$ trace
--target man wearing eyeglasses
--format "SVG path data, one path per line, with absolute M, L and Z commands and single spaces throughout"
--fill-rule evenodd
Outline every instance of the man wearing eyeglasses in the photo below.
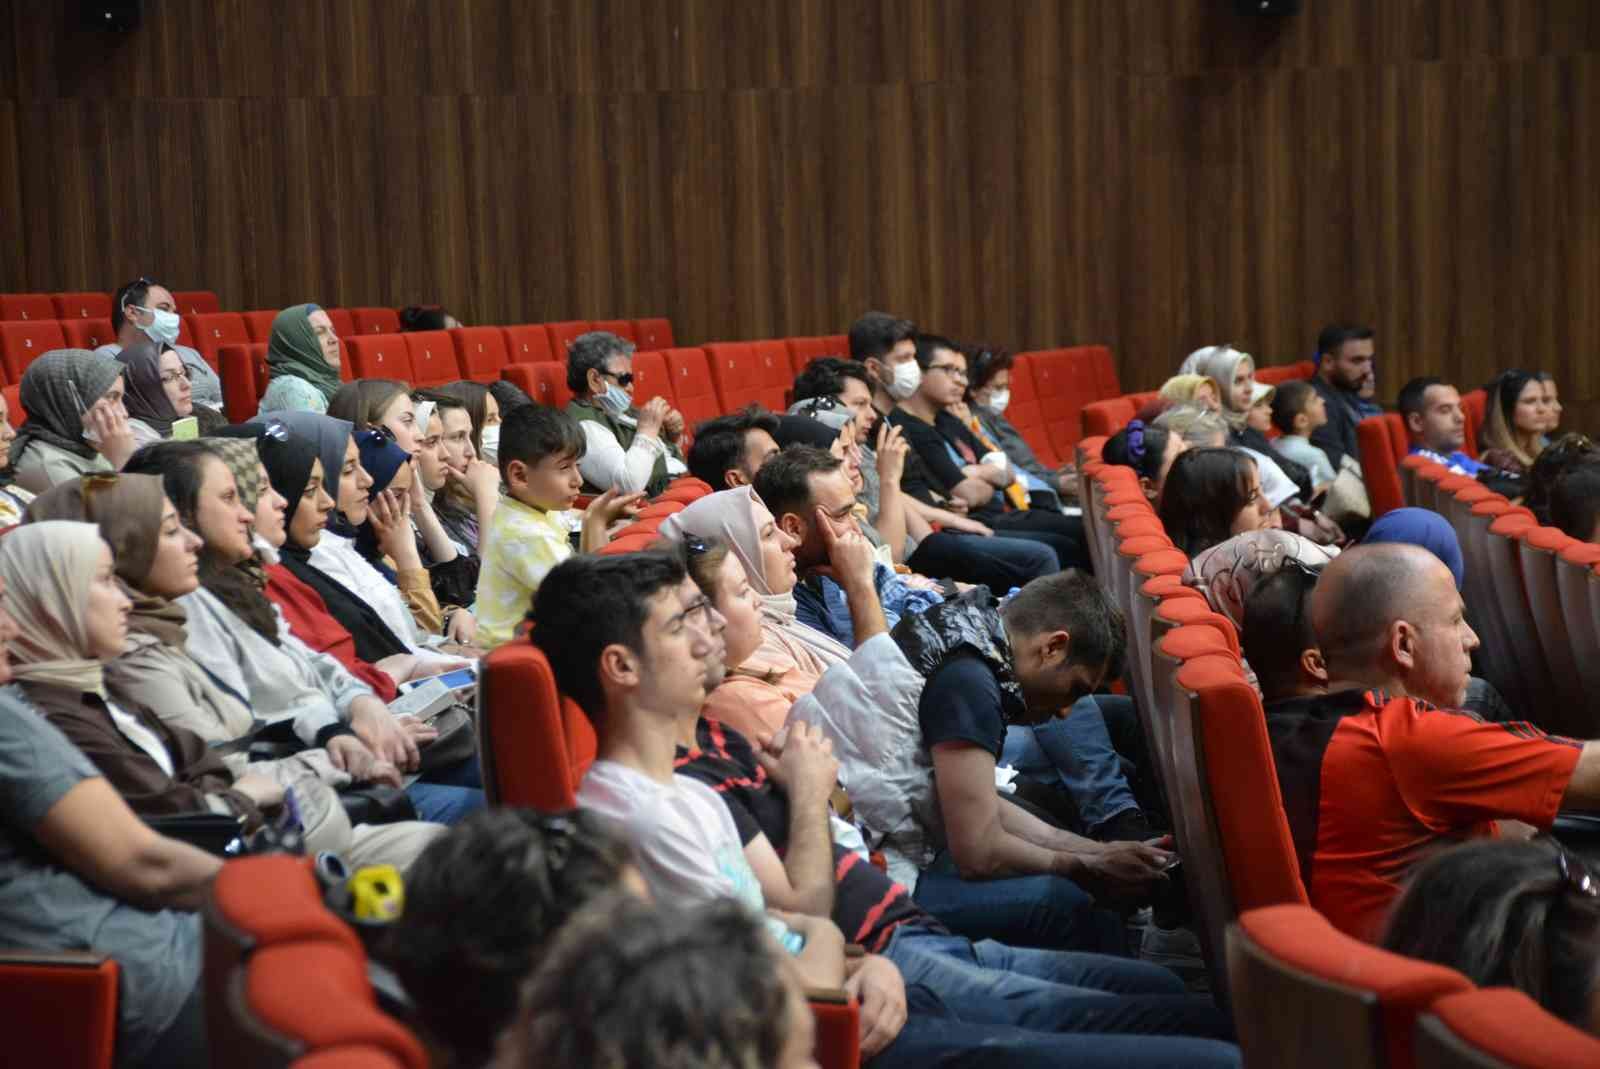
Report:
M 1529 723 L 1488 723 L 1463 709 L 1477 636 L 1463 618 L 1463 604 L 1449 569 L 1428 551 L 1408 544 L 1355 546 L 1324 567 L 1310 601 L 1311 624 L 1327 678 L 1325 691 L 1273 702 L 1265 710 L 1285 810 L 1310 902 L 1341 930 L 1370 942 L 1379 936 L 1388 911 L 1416 864 L 1461 839 L 1494 836 L 1499 822 L 1513 820 L 1548 830 L 1561 808 L 1600 809 L 1600 744 L 1551 736 Z
M 612 333 L 596 331 L 579 336 L 572 344 L 568 355 L 567 382 L 574 395 L 566 411 L 580 422 L 586 438 L 586 452 L 580 461 L 585 493 L 598 494 L 613 488 L 624 494 L 642 491 L 652 497 L 664 490 L 670 479 L 688 471 L 678 444 L 685 430 L 683 416 L 660 397 L 651 398 L 641 407 L 633 407 L 632 343 Z
M 113 296 L 111 319 L 113 329 L 117 331 L 117 340 L 98 347 L 95 353 L 115 357 L 124 348 L 145 339 L 153 341 L 158 345 L 171 345 L 188 371 L 193 402 L 219 412 L 224 408 L 220 378 L 197 350 L 177 344 L 181 321 L 173 295 L 164 285 L 142 276 L 120 288 Z

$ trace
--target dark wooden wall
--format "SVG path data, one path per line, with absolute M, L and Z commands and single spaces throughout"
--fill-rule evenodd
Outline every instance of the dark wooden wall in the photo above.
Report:
M 1473 384 L 1513 362 L 1557 370 L 1569 400 L 1600 398 L 1593 342 L 1600 330 L 1600 4 L 1590 0 L 1306 0 L 1302 16 L 1277 22 L 1236 17 L 1231 0 L 492 0 L 147 0 L 144 28 L 122 39 L 77 32 L 67 0 L 0 0 L 0 290 L 104 289 L 139 272 L 217 290 L 228 308 L 441 301 L 470 323 L 667 314 L 691 341 L 838 331 L 868 306 L 898 310 L 946 333 L 1020 347 L 1098 341 L 1115 347 L 1129 388 L 1154 385 L 1195 345 L 1230 339 L 1272 363 L 1306 355 L 1323 320 L 1354 316 L 1378 327 L 1385 394 L 1412 372 L 1434 367 Z

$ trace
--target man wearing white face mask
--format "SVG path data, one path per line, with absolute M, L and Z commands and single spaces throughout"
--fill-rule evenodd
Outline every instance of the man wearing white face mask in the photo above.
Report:
M 985 437 L 1005 453 L 1013 469 L 1027 486 L 1030 494 L 1042 491 L 1053 493 L 1062 501 L 1077 497 L 1077 471 L 1071 464 L 1054 470 L 1043 464 L 1021 434 L 1004 416 L 1010 397 L 1013 355 L 1007 351 L 975 348 L 967 352 L 970 372 L 967 395 L 969 415 L 978 425 Z
M 125 347 L 146 339 L 173 346 L 189 375 L 193 403 L 221 412 L 223 405 L 220 378 L 199 352 L 189 347 L 177 344 L 180 322 L 174 297 L 166 287 L 146 277 L 141 277 L 120 288 L 112 297 L 112 328 L 117 331 L 117 341 L 99 347 L 95 353 L 115 357 Z
M 643 491 L 650 497 L 659 494 L 672 478 L 687 471 L 678 442 L 685 430 L 683 417 L 660 397 L 650 398 L 642 408 L 633 407 L 632 343 L 609 332 L 593 331 L 580 336 L 569 346 L 567 382 L 574 395 L 566 411 L 579 422 L 586 438 L 586 451 L 578 462 L 586 494 L 598 494 L 615 487 L 621 494 Z

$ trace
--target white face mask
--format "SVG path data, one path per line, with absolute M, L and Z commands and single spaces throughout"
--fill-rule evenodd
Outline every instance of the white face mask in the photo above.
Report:
M 1003 414 L 1009 404 L 1010 396 L 1009 388 L 995 389 L 991 394 L 987 406 L 992 411 L 997 414 Z
M 172 345 L 176 343 L 180 330 L 180 317 L 175 313 L 159 309 L 143 309 L 153 317 L 151 324 L 139 327 L 143 333 L 157 344 Z
M 614 383 L 609 383 L 605 393 L 600 395 L 597 399 L 601 406 L 615 416 L 624 415 L 631 407 L 631 398 L 621 387 Z
M 491 464 L 497 464 L 499 438 L 501 429 L 500 424 L 483 428 L 481 433 L 482 451 L 482 459 Z
M 893 380 L 885 384 L 886 390 L 895 401 L 903 401 L 915 394 L 919 387 L 922 379 L 922 370 L 915 360 L 908 360 L 903 363 L 896 365 L 893 370 Z

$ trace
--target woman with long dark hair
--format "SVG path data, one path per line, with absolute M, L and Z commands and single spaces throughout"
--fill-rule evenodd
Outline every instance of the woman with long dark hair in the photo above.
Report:
M 1169 537 L 1190 558 L 1236 535 L 1266 527 L 1272 510 L 1262 490 L 1255 462 L 1247 455 L 1233 449 L 1203 448 L 1185 451 L 1173 462 L 1160 496 L 1158 513 Z

